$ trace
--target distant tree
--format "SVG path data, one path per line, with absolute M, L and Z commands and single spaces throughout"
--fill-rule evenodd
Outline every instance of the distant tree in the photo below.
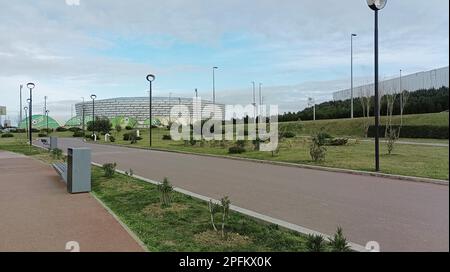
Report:
M 95 120 L 95 122 L 91 121 L 90 120 L 87 124 L 87 130 L 92 131 L 100 132 L 104 133 L 108 133 L 111 131 L 112 127 L 112 125 L 109 119 L 105 117 L 96 117 Z

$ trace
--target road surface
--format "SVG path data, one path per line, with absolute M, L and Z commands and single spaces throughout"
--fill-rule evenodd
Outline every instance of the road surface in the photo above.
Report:
M 159 151 L 153 151 L 106 145 L 84 143 L 79 139 L 68 139 L 59 139 L 59 148 L 86 146 L 92 148 L 93 161 L 99 163 L 116 162 L 121 170 L 133 169 L 136 175 L 160 181 L 166 176 L 176 186 L 215 199 L 228 195 L 234 205 L 292 223 L 327 234 L 332 234 L 338 225 L 342 226 L 347 237 L 352 242 L 364 245 L 369 241 L 378 241 L 382 251 L 449 251 L 449 185 L 440 185 L 316 170 L 202 156 Z

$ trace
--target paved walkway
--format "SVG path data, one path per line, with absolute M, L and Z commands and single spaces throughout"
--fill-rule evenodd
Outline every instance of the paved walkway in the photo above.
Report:
M 217 199 L 225 195 L 229 195 L 234 205 L 327 234 L 333 234 L 337 225 L 341 225 L 350 241 L 363 245 L 370 241 L 379 241 L 382 251 L 449 251 L 449 186 L 397 180 L 384 178 L 323 171 L 250 162 L 169 152 L 153 151 L 106 145 L 101 145 L 85 143 L 78 139 L 58 139 L 60 148 L 88 146 L 93 150 L 93 161 L 101 164 L 107 162 L 117 162 L 119 170 L 133 169 L 136 175 L 155 180 L 162 180 L 166 175 L 175 186 L 198 194 Z
M 92 251 L 144 251 L 139 245 L 113 217 L 103 208 L 101 204 L 89 194 L 81 194 L 71 195 L 66 192 L 66 187 L 51 167 L 31 158 L 8 152 L 0 151 L 0 251 L 65 251 L 67 241 L 78 241 L 81 252 Z

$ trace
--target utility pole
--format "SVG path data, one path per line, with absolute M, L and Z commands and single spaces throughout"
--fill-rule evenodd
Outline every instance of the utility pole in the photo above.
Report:
M 20 85 L 20 105 L 19 114 L 19 118 L 18 127 L 20 123 L 23 119 L 22 110 L 22 91 L 23 85 Z

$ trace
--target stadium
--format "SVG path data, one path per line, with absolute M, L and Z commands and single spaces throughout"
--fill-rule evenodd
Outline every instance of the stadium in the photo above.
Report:
M 149 97 L 121 97 L 99 100 L 95 100 L 94 107 L 94 115 L 110 119 L 113 125 L 119 124 L 122 126 L 148 126 L 149 122 Z M 152 125 L 167 125 L 171 121 L 170 110 L 175 106 L 186 106 L 189 110 L 191 119 L 193 110 L 193 98 L 169 97 L 152 97 Z M 86 101 L 83 103 L 78 103 L 75 105 L 76 115 L 75 117 L 66 122 L 66 126 L 80 126 L 82 122 L 83 112 L 85 117 L 85 122 L 92 119 L 93 104 L 92 101 Z M 213 106 L 213 102 L 206 100 L 201 100 L 202 110 L 203 108 L 202 117 L 209 115 L 205 110 L 205 106 Z M 223 112 L 224 105 L 216 103 L 217 111 Z M 186 123 L 190 120 L 184 120 Z

